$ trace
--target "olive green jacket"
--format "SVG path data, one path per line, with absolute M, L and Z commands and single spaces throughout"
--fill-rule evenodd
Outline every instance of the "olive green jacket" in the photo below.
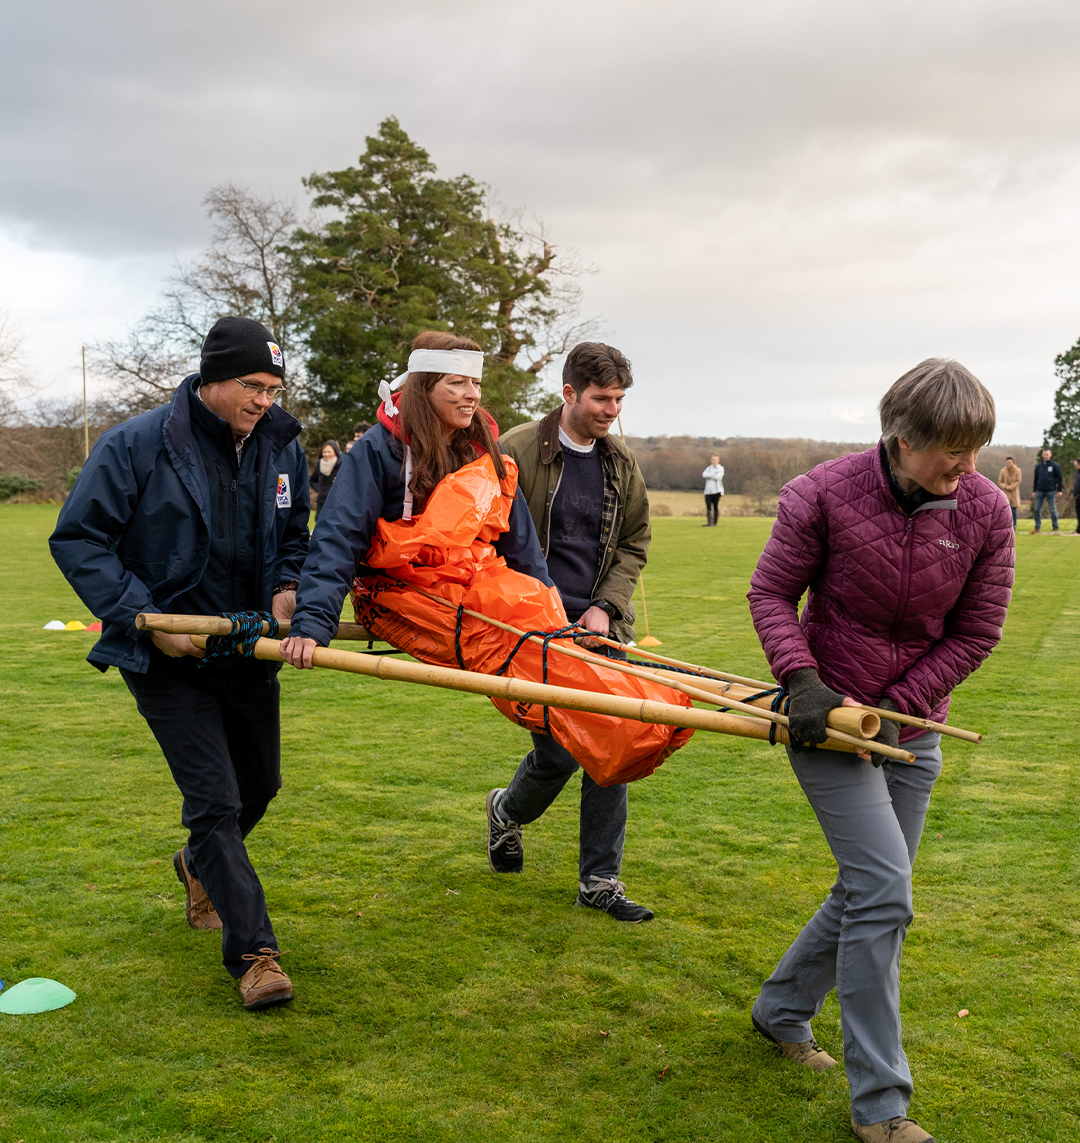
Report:
M 599 550 L 592 599 L 605 601 L 617 611 L 611 622 L 612 637 L 624 642 L 635 639 L 632 597 L 646 559 L 651 536 L 649 504 L 643 476 L 633 454 L 621 439 L 610 435 L 598 441 L 603 465 L 605 490 Z M 535 524 L 543 552 L 547 556 L 550 540 L 550 509 L 562 475 L 563 465 L 559 434 L 560 406 L 540 421 L 518 425 L 499 437 L 500 448 L 519 465 L 519 484 Z

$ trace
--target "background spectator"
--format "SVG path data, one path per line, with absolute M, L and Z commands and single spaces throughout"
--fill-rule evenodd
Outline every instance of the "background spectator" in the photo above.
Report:
M 723 478 L 725 471 L 718 454 L 714 454 L 710 459 L 710 463 L 703 472 L 702 476 L 705 480 L 704 494 L 706 503 L 707 519 L 706 526 L 715 526 L 718 520 L 719 502 L 724 493 Z
M 316 494 L 316 505 L 315 510 L 317 519 L 340 469 L 343 458 L 338 442 L 334 440 L 327 440 L 322 447 L 320 458 L 309 480 L 310 487 Z
M 1020 502 L 1019 488 L 1022 478 L 1022 471 L 1014 462 L 1012 456 L 1006 458 L 1006 465 L 1000 470 L 997 482 L 999 486 L 1004 492 L 1012 511 L 1012 516 L 1014 531 L 1017 526 L 1017 512 Z
M 1059 535 L 1059 526 L 1057 506 L 1057 498 L 1063 495 L 1063 481 L 1060 466 L 1052 458 L 1051 450 L 1047 448 L 1042 451 L 1042 458 L 1035 468 L 1033 488 L 1033 511 L 1034 525 L 1033 534 L 1039 534 L 1041 527 L 1041 516 L 1043 504 L 1049 502 L 1053 533 Z

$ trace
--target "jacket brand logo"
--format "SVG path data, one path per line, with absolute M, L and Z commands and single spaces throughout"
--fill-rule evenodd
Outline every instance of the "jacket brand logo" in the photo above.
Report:
M 956 550 L 960 550 L 960 545 L 945 539 L 939 539 L 937 543 L 949 549 Z
M 277 508 L 290 508 L 292 503 L 289 476 L 288 474 L 279 474 L 277 479 L 276 496 Z

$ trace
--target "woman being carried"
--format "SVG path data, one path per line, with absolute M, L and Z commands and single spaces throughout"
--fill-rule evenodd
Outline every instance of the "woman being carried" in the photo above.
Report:
M 326 502 L 302 572 L 290 636 L 282 642 L 283 657 L 295 667 L 312 667 L 314 648 L 335 638 L 343 597 L 352 589 L 357 620 L 376 635 L 424 662 L 687 706 L 688 698 L 662 685 L 621 675 L 604 666 L 578 662 L 505 633 L 477 615 L 532 632 L 570 631 L 559 594 L 550 578 L 527 505 L 517 486 L 517 466 L 498 449 L 496 424 L 480 405 L 481 352 L 475 342 L 448 333 L 426 332 L 415 339 L 407 373 L 395 382 L 396 396 L 384 382 L 378 424 L 363 435 L 346 458 Z M 535 732 L 548 733 L 572 753 L 586 750 L 597 759 L 592 777 L 601 785 L 628 781 L 652 772 L 692 731 L 499 699 L 492 701 L 505 716 Z

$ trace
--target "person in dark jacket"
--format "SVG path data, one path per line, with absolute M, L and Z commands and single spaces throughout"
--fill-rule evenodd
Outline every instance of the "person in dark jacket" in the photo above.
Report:
M 87 657 L 100 671 L 116 665 L 160 746 L 183 797 L 182 818 L 189 840 L 174 856 L 174 868 L 186 892 L 186 916 L 193 929 L 221 929 L 223 964 L 238 982 L 245 1007 L 253 1010 L 292 999 L 291 981 L 276 963 L 280 953 L 267 911 L 263 889 L 243 843 L 280 787 L 279 688 L 275 664 L 238 657 L 206 660 L 189 636 L 138 630 L 135 617 L 141 612 L 210 614 L 258 609 L 289 620 L 308 539 L 307 461 L 297 439 L 301 424 L 273 402 L 284 389 L 285 364 L 282 352 L 262 324 L 228 316 L 215 323 L 203 344 L 200 372 L 183 379 L 170 403 L 111 429 L 100 437 L 61 511 L 49 544 L 55 561 L 85 604 L 103 622 L 102 635 Z
M 1074 511 L 1077 515 L 1077 525 L 1075 532 L 1080 534 L 1080 458 L 1074 458 L 1074 473 L 1072 489 L 1072 493 L 1074 504 Z
M 995 429 L 994 400 L 973 375 L 956 362 L 931 359 L 902 376 L 880 401 L 882 439 L 874 449 L 828 461 L 784 486 L 773 531 L 751 579 L 750 612 L 775 678 L 790 692 L 790 735 L 806 747 L 825 741 L 827 711 L 856 701 L 941 722 L 947 717 L 950 692 L 983 662 L 1000 638 L 1013 583 L 1014 537 L 1010 508 L 998 487 L 975 470 L 976 457 Z M 839 869 L 829 896 L 781 959 L 752 1006 L 753 1025 L 795 1063 L 823 1072 L 837 1062 L 815 1042 L 810 1025 L 833 988 L 838 996 L 854 1133 L 868 1143 L 928 1143 L 933 1137 L 906 1115 L 914 1086 L 901 1042 L 899 975 L 902 944 L 913 913 L 911 873 L 934 783 L 941 769 L 940 736 L 883 719 L 878 741 L 913 752 L 914 764 L 816 749 L 788 752 L 791 764 L 822 828 Z M 798 603 L 810 589 L 801 618 Z
M 327 440 L 322 447 L 320 457 L 310 478 L 309 484 L 311 489 L 316 492 L 316 502 L 315 513 L 317 521 L 332 486 L 340 470 L 343 459 L 343 454 L 336 440 Z
M 327 645 L 337 632 L 342 604 L 368 553 L 378 520 L 409 519 L 420 511 L 438 481 L 485 451 L 493 457 L 500 480 L 507 476 L 494 420 L 480 407 L 480 349 L 476 342 L 447 333 L 429 330 L 414 340 L 403 391 L 392 397 L 384 382 L 377 424 L 365 432 L 346 456 L 340 473 L 332 487 L 302 571 L 290 636 L 281 643 L 285 660 L 300 668 L 311 668 L 314 647 Z M 508 530 L 496 539 L 494 548 L 510 567 L 553 587 L 525 500 L 517 489 L 509 517 Z
M 1059 523 L 1057 505 L 1057 499 L 1063 495 L 1063 479 L 1060 467 L 1052 458 L 1051 449 L 1043 449 L 1041 461 L 1035 466 L 1033 485 L 1033 513 L 1034 523 L 1033 534 L 1039 534 L 1041 529 L 1042 511 L 1044 503 L 1049 504 L 1053 534 L 1059 534 Z

